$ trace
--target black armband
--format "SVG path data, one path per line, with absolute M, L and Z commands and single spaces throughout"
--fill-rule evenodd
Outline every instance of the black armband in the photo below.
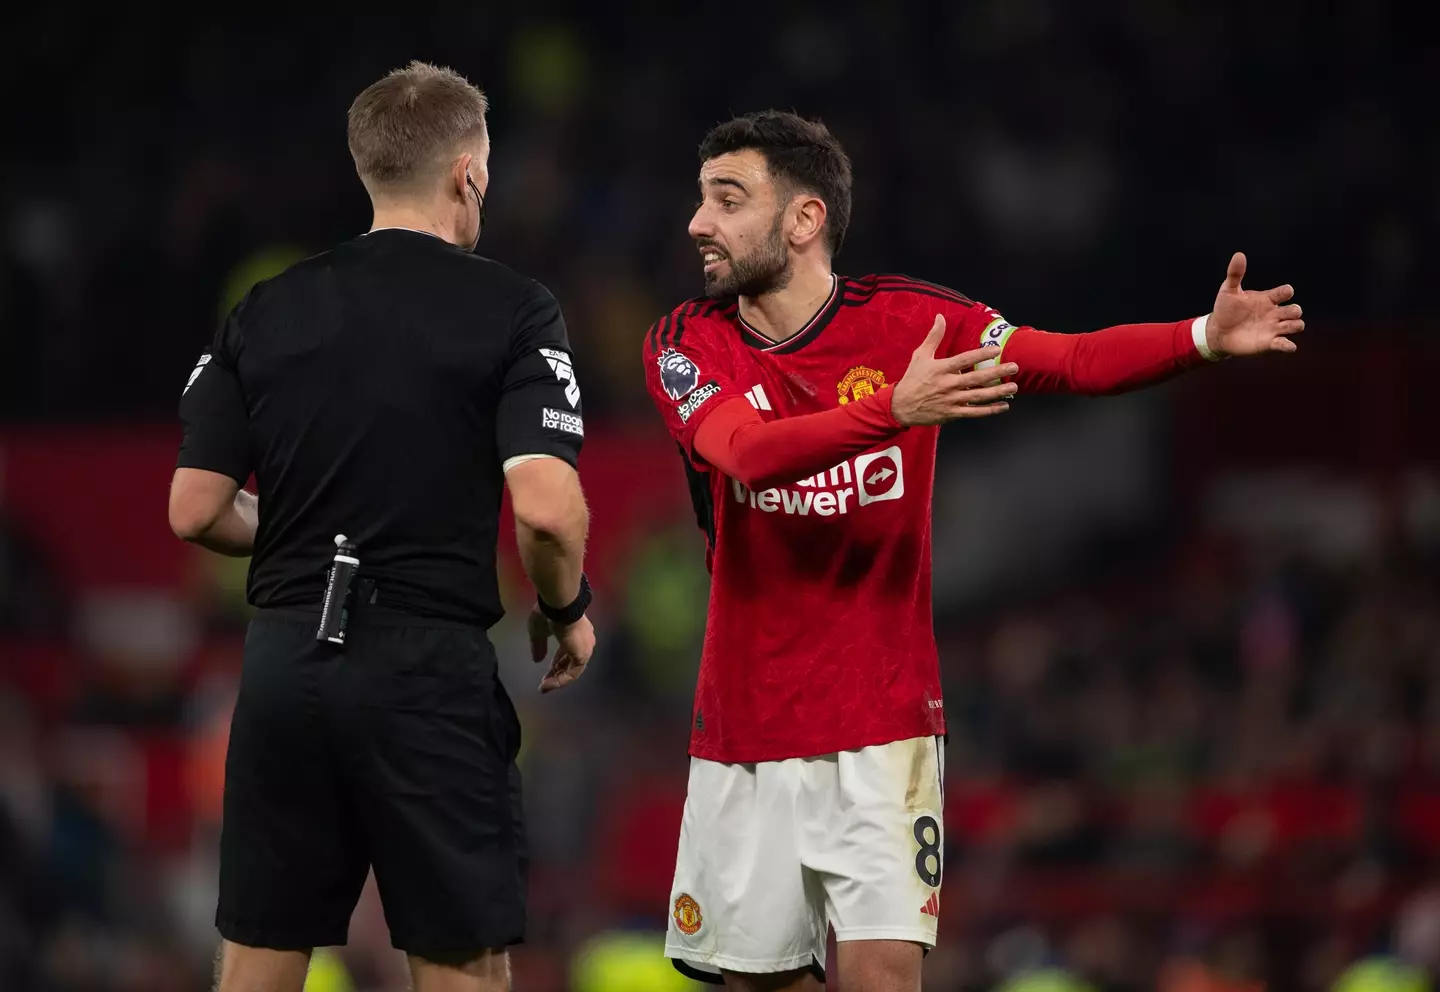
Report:
M 584 616 L 592 601 L 592 590 L 586 575 L 582 572 L 579 591 L 574 601 L 562 608 L 551 607 L 537 594 L 538 608 L 544 616 L 552 622 L 564 626 L 575 623 Z

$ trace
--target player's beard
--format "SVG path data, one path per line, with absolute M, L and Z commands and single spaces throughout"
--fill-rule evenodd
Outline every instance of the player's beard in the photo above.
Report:
M 783 289 L 789 283 L 792 273 L 789 263 L 788 245 L 782 233 L 783 211 L 777 211 L 768 236 L 745 257 L 729 257 L 728 274 L 705 273 L 706 294 L 713 298 L 723 298 L 733 296 L 756 297 Z

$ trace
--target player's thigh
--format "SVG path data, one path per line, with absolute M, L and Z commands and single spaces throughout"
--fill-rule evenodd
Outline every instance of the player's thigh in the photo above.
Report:
M 325 698 L 333 691 L 338 661 L 332 648 L 315 642 L 313 626 L 300 621 L 260 618 L 253 621 L 247 634 L 240 687 L 232 715 L 225 770 L 217 927 L 227 940 L 250 947 L 295 950 L 345 943 L 348 924 L 368 872 L 365 844 L 323 714 Z
M 357 768 L 369 797 L 364 811 L 378 890 L 394 946 L 425 960 L 468 959 L 487 949 L 503 948 L 524 938 L 527 865 L 517 756 L 520 744 L 519 720 L 498 676 L 494 651 L 480 629 L 406 626 L 361 631 L 382 646 L 385 663 L 370 673 L 354 731 L 354 746 L 365 753 Z
M 811 777 L 801 798 L 805 808 L 802 846 L 806 865 L 818 874 L 824 886 L 827 914 L 839 941 L 901 941 L 934 947 L 938 921 L 943 863 L 943 750 L 937 738 L 923 737 L 845 752 L 809 764 Z
M 823 963 L 826 936 L 822 893 L 816 880 L 803 870 L 794 841 L 795 762 L 728 764 L 692 759 L 674 881 L 670 897 L 666 953 L 683 973 L 710 982 L 725 971 L 761 976 L 811 968 Z
M 760 975 L 731 972 L 724 972 L 724 984 L 728 992 L 823 992 L 825 987 L 824 982 L 816 973 L 814 968 L 781 973 Z
M 924 954 L 925 949 L 921 944 L 907 941 L 866 939 L 837 942 L 835 970 L 838 983 L 843 989 L 858 992 L 921 992 Z

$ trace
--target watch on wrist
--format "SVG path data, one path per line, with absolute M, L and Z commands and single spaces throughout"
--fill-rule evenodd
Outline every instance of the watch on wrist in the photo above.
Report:
M 585 574 L 581 573 L 579 591 L 575 599 L 567 606 L 558 608 L 549 605 L 537 594 L 537 603 L 539 611 L 551 622 L 565 626 L 575 623 L 584 616 L 593 598 L 591 587 Z

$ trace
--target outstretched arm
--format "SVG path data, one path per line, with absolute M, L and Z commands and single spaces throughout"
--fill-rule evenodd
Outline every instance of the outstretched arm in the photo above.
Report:
M 1016 379 L 1022 391 L 1065 391 L 1086 394 L 1118 393 L 1159 382 L 1185 369 L 1225 357 L 1294 352 L 1297 346 L 1289 337 L 1304 330 L 1299 304 L 1286 305 L 1295 293 L 1289 284 L 1260 292 L 1241 288 L 1247 261 L 1242 253 L 1234 254 L 1210 314 L 1173 323 L 1119 325 L 1084 334 L 1055 334 L 1024 327 L 1003 330 L 1004 358 L 1020 367 Z

